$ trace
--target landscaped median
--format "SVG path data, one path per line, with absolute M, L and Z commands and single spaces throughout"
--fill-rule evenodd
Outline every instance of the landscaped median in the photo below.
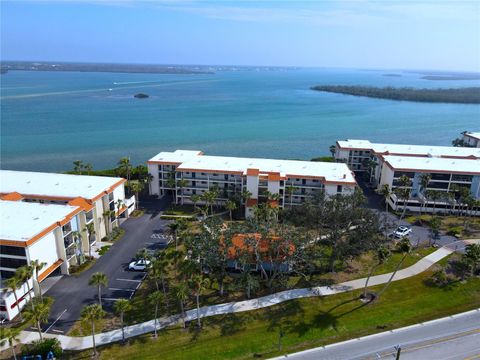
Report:
M 201 315 L 209 317 L 204 319 L 204 327 L 199 333 L 192 325 L 187 331 L 175 325 L 179 319 L 177 315 L 160 321 L 160 328 L 170 327 L 165 331 L 160 332 L 157 341 L 148 333 L 153 331 L 154 320 L 126 328 L 127 337 L 147 334 L 131 340 L 129 345 L 116 344 L 103 347 L 101 356 L 105 358 L 155 358 L 160 354 L 165 358 L 223 359 L 228 358 L 237 359 L 250 358 L 256 354 L 263 357 L 270 357 L 282 353 L 291 352 L 419 322 L 475 308 L 480 305 L 480 279 L 472 278 L 462 283 L 457 282 L 443 288 L 430 285 L 431 270 L 425 271 L 432 265 L 452 253 L 452 248 L 441 248 L 410 267 L 400 270 L 395 279 L 405 279 L 391 284 L 388 290 L 375 303 L 367 305 L 358 300 L 365 278 L 332 286 L 309 289 L 294 289 L 252 300 L 217 305 L 201 308 Z M 80 338 L 57 336 L 65 349 L 88 349 L 93 344 L 90 336 Z M 121 339 L 121 330 L 96 335 L 97 344 L 107 344 Z M 388 282 L 389 274 L 371 277 L 370 285 Z M 35 339 L 36 334 L 24 332 L 22 336 L 23 343 Z M 196 319 L 196 310 L 189 310 L 188 320 Z M 72 359 L 81 355 L 77 353 L 71 353 Z M 282 350 L 277 349 L 281 338 Z

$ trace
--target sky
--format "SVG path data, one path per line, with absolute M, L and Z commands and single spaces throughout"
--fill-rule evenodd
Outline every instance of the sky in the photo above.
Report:
M 296 66 L 328 67 L 480 71 L 480 1 L 408 1 L 253 1 L 249 1 L 101 0 L 1 0 L 1 60 L 23 60 L 170 64 Z

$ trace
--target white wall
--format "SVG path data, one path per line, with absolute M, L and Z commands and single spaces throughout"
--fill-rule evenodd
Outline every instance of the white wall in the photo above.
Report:
M 47 268 L 60 259 L 57 247 L 57 242 L 55 237 L 54 230 L 49 233 L 33 244 L 27 247 L 27 258 L 29 261 L 38 260 L 47 264 L 44 268 Z

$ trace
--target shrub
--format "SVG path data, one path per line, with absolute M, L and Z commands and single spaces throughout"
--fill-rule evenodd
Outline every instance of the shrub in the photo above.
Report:
M 118 240 L 123 236 L 125 232 L 126 231 L 119 227 L 115 227 L 117 228 L 113 228 L 111 232 L 106 236 L 101 239 L 104 242 L 113 242 Z
M 111 246 L 109 245 L 104 245 L 106 246 L 102 246 L 100 250 L 98 250 L 99 255 L 102 256 L 106 253 Z
M 462 233 L 463 229 L 463 227 L 461 226 L 453 226 L 448 228 L 447 235 L 454 236 L 458 236 Z
M 431 277 L 431 282 L 436 285 L 440 287 L 442 287 L 447 285 L 450 283 L 450 279 L 446 273 L 445 270 L 441 269 L 434 272 Z
M 55 358 L 60 358 L 62 354 L 62 349 L 59 340 L 55 338 L 49 338 L 47 339 L 39 340 L 28 344 L 22 345 L 22 356 L 32 356 L 39 355 L 43 357 L 41 358 L 46 358 L 50 350 L 54 354 Z

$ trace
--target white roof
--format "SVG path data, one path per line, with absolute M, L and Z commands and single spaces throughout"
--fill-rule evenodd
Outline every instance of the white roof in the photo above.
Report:
M 332 182 L 349 183 L 355 183 L 354 177 L 346 164 L 342 163 L 316 162 L 306 161 L 266 159 L 214 156 L 207 156 L 198 151 L 196 155 L 187 157 L 183 161 L 183 155 L 176 157 L 175 154 L 183 154 L 183 151 L 179 150 L 172 153 L 161 153 L 154 158 L 167 158 L 167 161 L 182 163 L 176 169 L 181 170 L 190 169 L 217 172 L 238 172 L 246 175 L 247 169 L 257 169 L 262 173 L 275 172 L 283 176 L 290 175 L 302 177 L 300 176 L 324 177 L 326 181 Z
M 203 154 L 202 151 L 194 150 L 177 150 L 173 152 L 161 152 L 148 161 L 155 162 L 161 162 L 180 163 L 196 157 Z
M 19 201 L 0 201 L 0 239 L 4 240 L 21 241 L 26 241 L 34 237 L 50 226 L 60 221 L 64 220 L 66 216 L 78 209 L 78 207 L 66 205 L 32 203 Z
M 464 135 L 475 139 L 480 140 L 480 132 L 468 132 L 468 131 L 464 133 Z
M 480 158 L 480 148 L 463 147 L 443 146 L 417 145 L 393 144 L 372 143 L 367 140 L 361 140 L 349 139 L 345 141 L 339 141 L 337 142 L 342 149 L 361 149 L 374 151 L 376 153 L 386 153 L 402 155 L 420 155 L 436 157 L 472 157 Z
M 383 156 L 385 162 L 395 169 L 402 170 L 406 170 L 426 172 L 441 172 L 456 173 L 480 174 L 480 160 L 457 159 L 439 158 L 411 157 L 413 156 Z
M 87 199 L 91 199 L 108 190 L 124 179 L 120 178 L 93 176 L 35 172 L 0 170 L 0 193 L 6 193 L 17 192 L 23 195 L 31 195 L 72 198 L 81 197 Z

